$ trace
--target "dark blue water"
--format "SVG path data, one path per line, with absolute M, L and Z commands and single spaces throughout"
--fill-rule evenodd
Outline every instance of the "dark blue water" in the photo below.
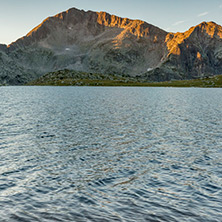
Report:
M 196 221 L 222 221 L 222 89 L 137 88 L 56 87 L 0 87 L 0 221 L 99 221 L 103 222 L 110 221 L 164 221 Z

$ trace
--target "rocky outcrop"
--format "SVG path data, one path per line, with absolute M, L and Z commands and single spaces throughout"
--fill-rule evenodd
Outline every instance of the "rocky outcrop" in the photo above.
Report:
M 35 79 L 48 72 L 65 69 L 89 72 L 95 72 L 108 74 L 118 74 L 134 76 L 139 75 L 150 81 L 161 81 L 173 79 L 186 79 L 199 77 L 203 75 L 212 75 L 222 73 L 222 63 L 221 26 L 214 23 L 203 23 L 198 26 L 192 28 L 184 33 L 169 33 L 145 22 L 138 20 L 133 20 L 126 18 L 122 18 L 103 12 L 84 11 L 73 8 L 69 10 L 48 18 L 32 30 L 25 36 L 12 43 L 8 46 L 0 45 L 0 83 L 21 84 Z

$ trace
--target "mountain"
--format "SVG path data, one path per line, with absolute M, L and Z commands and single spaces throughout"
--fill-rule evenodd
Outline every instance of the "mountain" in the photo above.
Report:
M 108 73 L 117 73 L 135 75 L 139 73 L 144 73 L 148 68 L 157 66 L 162 57 L 167 51 L 163 46 L 167 33 L 161 29 L 139 20 L 131 20 L 126 18 L 122 18 L 102 12 L 99 13 L 90 11 L 86 12 L 72 8 L 53 17 L 48 18 L 22 38 L 9 45 L 7 49 L 7 53 L 2 52 L 2 59 L 10 62 L 3 62 L 3 66 L 1 74 L 2 78 L 11 84 L 16 84 L 20 77 L 20 83 L 28 81 L 40 76 L 45 73 L 63 69 L 70 69 L 80 71 Z
M 165 43 L 166 43 L 168 49 L 168 53 L 166 57 L 160 65 L 155 69 L 148 73 L 145 73 L 144 76 L 148 79 L 154 81 L 166 81 L 174 79 L 190 79 L 213 75 L 222 74 L 222 27 L 213 22 L 204 22 L 191 28 L 187 31 L 183 33 L 169 33 L 166 37 Z
M 203 75 L 222 74 L 222 44 L 221 40 L 222 36 L 222 27 L 212 22 L 208 23 L 201 23 L 200 25 L 193 27 L 185 33 L 168 33 L 159 28 L 140 20 L 133 20 L 126 18 L 122 18 L 103 12 L 84 11 L 73 8 L 46 19 L 39 25 L 32 30 L 25 36 L 7 46 L 5 45 L 0 45 L 0 84 L 22 84 L 38 78 L 46 73 L 65 69 L 96 73 L 129 75 L 130 76 L 140 76 L 150 81 L 161 81 L 173 79 L 186 79 L 199 77 Z

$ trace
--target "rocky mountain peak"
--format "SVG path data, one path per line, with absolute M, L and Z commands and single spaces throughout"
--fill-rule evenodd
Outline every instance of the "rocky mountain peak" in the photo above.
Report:
M 203 22 L 198 25 L 191 28 L 186 32 L 188 32 L 194 36 L 196 37 L 201 35 L 205 35 L 207 37 L 221 39 L 222 37 L 222 27 L 214 22 L 210 21 L 212 22 Z
M 155 39 L 159 39 L 162 35 L 161 39 L 163 39 L 167 33 L 159 28 L 140 20 L 132 20 L 127 18 L 123 18 L 104 12 L 98 12 L 78 10 L 75 7 L 54 16 L 46 18 L 43 22 L 30 31 L 27 35 L 21 38 L 9 45 L 10 50 L 15 50 L 13 49 L 18 48 L 41 42 L 46 40 L 48 42 L 43 45 L 49 45 L 54 43 L 54 45 L 75 43 L 75 41 L 84 39 L 90 36 L 98 36 L 106 30 L 110 29 L 114 29 L 119 30 L 119 38 L 125 38 L 126 35 L 131 34 L 137 37 L 137 38 L 155 36 Z
M 200 43 L 198 44 L 203 44 L 208 45 L 212 40 L 219 39 L 217 40 L 222 39 L 222 27 L 214 22 L 203 22 L 195 26 L 191 27 L 188 31 L 181 33 L 180 32 L 173 34 L 175 33 L 169 33 L 166 37 L 165 43 L 166 42 L 169 53 L 169 55 L 171 54 L 180 55 L 181 53 L 180 45 L 185 43 L 186 42 L 188 48 L 188 46 L 190 41 L 192 42 L 194 41 Z

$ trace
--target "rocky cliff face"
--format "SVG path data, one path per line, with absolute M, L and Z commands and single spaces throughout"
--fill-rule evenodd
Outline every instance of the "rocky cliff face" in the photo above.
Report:
M 188 79 L 199 78 L 212 75 L 222 74 L 222 27 L 213 22 L 203 23 L 191 28 L 187 32 L 174 34 L 170 32 L 166 37 L 165 43 L 166 43 L 168 49 L 168 53 L 166 57 L 160 65 L 154 70 L 144 75 L 148 78 L 147 79 L 155 81 L 162 81 L 176 79 Z
M 149 80 L 161 81 L 165 80 L 191 78 L 205 74 L 218 74 L 222 72 L 221 60 L 222 56 L 221 37 L 221 26 L 211 23 L 203 23 L 195 27 L 184 33 L 168 33 L 154 26 L 139 20 L 131 20 L 126 18 L 122 18 L 103 12 L 82 11 L 72 8 L 53 17 L 49 17 L 25 36 L 12 43 L 8 46 L 0 45 L 0 83 L 17 84 L 21 84 L 34 79 L 48 72 L 64 69 L 111 74 L 142 75 Z
M 7 45 L 3 44 L 0 44 L 0 51 L 1 51 L 5 52 L 7 49 Z

